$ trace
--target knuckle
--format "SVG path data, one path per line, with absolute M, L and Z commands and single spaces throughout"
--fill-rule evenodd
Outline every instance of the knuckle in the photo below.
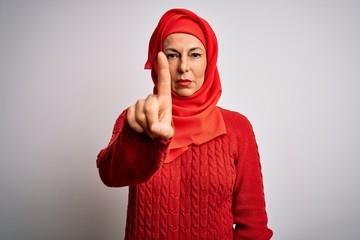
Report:
M 154 104 L 146 104 L 144 107 L 144 112 L 147 113 L 154 113 L 156 110 L 156 106 L 155 108 Z
M 144 104 L 144 100 L 142 99 L 138 99 L 135 104 L 135 105 L 137 108 L 143 105 Z
M 138 132 L 144 132 L 144 130 L 139 124 L 136 120 L 135 117 L 135 115 L 131 114 L 130 116 L 129 114 L 127 118 L 129 126 L 134 130 Z
M 129 122 L 134 120 L 135 118 L 135 107 L 134 105 L 130 107 L 129 107 L 127 111 L 127 119 Z
M 145 114 L 152 114 L 156 112 L 157 110 L 157 102 L 156 104 L 157 99 L 156 95 L 149 95 L 144 105 L 144 110 Z
M 144 113 L 137 113 L 139 114 L 135 114 L 135 119 L 138 123 L 142 125 L 145 121 L 146 119 L 146 118 Z

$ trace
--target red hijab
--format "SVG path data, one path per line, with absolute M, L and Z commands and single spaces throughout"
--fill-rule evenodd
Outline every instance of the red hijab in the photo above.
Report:
M 207 53 L 207 65 L 204 83 L 202 87 L 192 95 L 188 97 L 181 97 L 172 91 L 172 107 L 174 134 L 173 138 L 170 144 L 170 152 L 165 162 L 170 162 L 186 151 L 191 144 L 199 145 L 226 133 L 226 129 L 222 115 L 220 111 L 216 106 L 222 91 L 220 79 L 217 67 L 218 46 L 216 36 L 208 22 L 189 10 L 183 9 L 171 9 L 162 16 L 158 24 L 151 37 L 149 44 L 148 59 L 145 65 L 145 69 L 151 69 L 151 74 L 154 85 L 154 93 L 157 93 L 157 83 L 158 73 L 156 57 L 158 52 L 163 50 L 163 43 L 166 37 L 173 33 L 185 33 L 193 35 L 199 39 L 203 44 Z

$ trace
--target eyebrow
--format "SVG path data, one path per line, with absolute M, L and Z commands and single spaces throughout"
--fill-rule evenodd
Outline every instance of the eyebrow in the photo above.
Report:
M 200 47 L 192 47 L 194 48 L 190 48 L 189 52 L 197 50 L 200 50 L 205 51 Z M 177 49 L 173 48 L 166 48 L 164 51 L 164 52 L 168 50 L 179 53 L 179 51 Z

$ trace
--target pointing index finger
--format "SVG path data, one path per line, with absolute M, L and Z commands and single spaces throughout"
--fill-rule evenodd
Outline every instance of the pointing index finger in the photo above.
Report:
M 157 56 L 158 70 L 158 96 L 171 96 L 171 77 L 169 68 L 169 64 L 165 54 L 163 52 L 159 52 Z

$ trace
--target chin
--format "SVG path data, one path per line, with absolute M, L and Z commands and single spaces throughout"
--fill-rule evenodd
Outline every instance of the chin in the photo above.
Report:
M 177 94 L 176 95 L 183 97 L 188 97 L 194 94 L 194 91 L 192 90 L 187 89 L 183 89 L 178 91 L 173 91 Z

